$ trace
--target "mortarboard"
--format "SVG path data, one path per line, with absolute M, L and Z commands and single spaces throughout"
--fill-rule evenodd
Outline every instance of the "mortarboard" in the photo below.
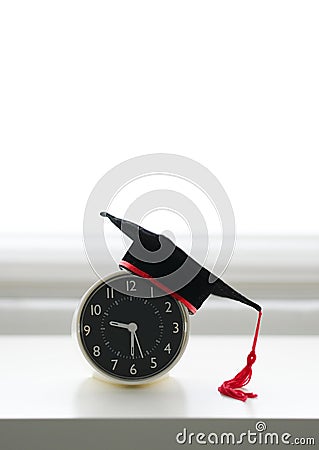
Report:
M 254 308 L 258 313 L 258 318 L 252 348 L 247 358 L 247 365 L 232 379 L 224 382 L 218 389 L 222 394 L 244 401 L 248 398 L 256 397 L 256 394 L 244 392 L 240 388 L 248 384 L 252 375 L 252 366 L 256 359 L 255 349 L 259 332 L 262 313 L 260 306 L 235 290 L 196 261 L 164 235 L 152 232 L 130 221 L 118 218 L 106 212 L 100 212 L 101 216 L 106 217 L 126 235 L 130 238 L 133 242 L 119 264 L 120 268 L 124 268 L 138 276 L 148 279 L 168 294 L 185 305 L 191 314 L 195 314 L 210 294 L 235 300 Z

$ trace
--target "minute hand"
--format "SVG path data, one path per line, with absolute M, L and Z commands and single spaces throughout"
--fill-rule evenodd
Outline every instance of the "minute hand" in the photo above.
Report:
M 134 341 L 135 333 L 131 331 L 130 334 L 130 349 L 131 355 L 134 359 L 135 354 L 134 356 Z

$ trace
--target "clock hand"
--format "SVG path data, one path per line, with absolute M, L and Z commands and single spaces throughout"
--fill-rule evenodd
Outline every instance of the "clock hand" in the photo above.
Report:
M 132 322 L 128 324 L 123 323 L 115 321 L 110 321 L 109 323 L 110 325 L 115 327 L 127 329 L 130 333 L 130 352 L 132 357 L 134 358 L 134 338 L 136 339 L 139 350 L 142 358 L 144 357 L 138 340 L 136 334 L 137 327 L 136 323 Z
M 126 324 L 115 321 L 111 321 L 108 323 L 112 326 L 122 328 L 129 329 L 129 324 Z
M 130 345 L 131 351 L 131 355 L 134 359 L 134 339 L 135 333 L 131 331 L 130 334 Z
M 137 345 L 142 358 L 144 358 L 144 356 L 142 352 L 140 344 L 138 340 L 136 332 L 134 332 L 134 336 L 136 340 Z

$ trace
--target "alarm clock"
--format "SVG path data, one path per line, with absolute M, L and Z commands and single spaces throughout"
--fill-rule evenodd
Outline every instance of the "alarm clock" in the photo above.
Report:
M 147 279 L 143 278 L 122 270 L 96 282 L 83 296 L 73 318 L 73 331 L 82 355 L 93 370 L 94 375 L 103 380 L 129 385 L 143 384 L 155 381 L 167 374 L 180 359 L 186 347 L 189 336 L 189 313 L 184 304 L 167 294 Z
M 105 380 L 131 385 L 152 382 L 164 376 L 180 359 L 186 347 L 189 335 L 189 313 L 194 314 L 211 294 L 232 299 L 254 308 L 258 313 L 258 317 L 251 351 L 248 355 L 245 367 L 232 378 L 224 382 L 218 389 L 221 394 L 243 401 L 257 396 L 239 389 L 247 385 L 252 375 L 252 366 L 256 359 L 255 351 L 261 322 L 262 310 L 260 306 L 232 288 L 186 253 L 165 235 L 160 235 L 144 228 L 133 222 L 115 217 L 106 211 L 101 211 L 100 216 L 105 217 L 131 239 L 132 243 L 118 266 L 124 270 L 97 281 L 84 295 L 74 316 L 73 330 L 83 356 L 93 369 L 96 376 Z

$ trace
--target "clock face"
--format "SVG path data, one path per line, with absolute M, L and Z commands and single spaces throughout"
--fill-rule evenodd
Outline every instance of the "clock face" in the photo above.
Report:
M 135 383 L 149 381 L 166 373 L 177 361 L 185 349 L 188 336 L 188 315 L 185 307 L 181 303 L 164 293 L 148 280 L 126 273 L 117 273 L 94 285 L 84 297 L 81 303 L 78 315 L 78 338 L 82 351 L 90 363 L 100 374 L 122 382 Z

